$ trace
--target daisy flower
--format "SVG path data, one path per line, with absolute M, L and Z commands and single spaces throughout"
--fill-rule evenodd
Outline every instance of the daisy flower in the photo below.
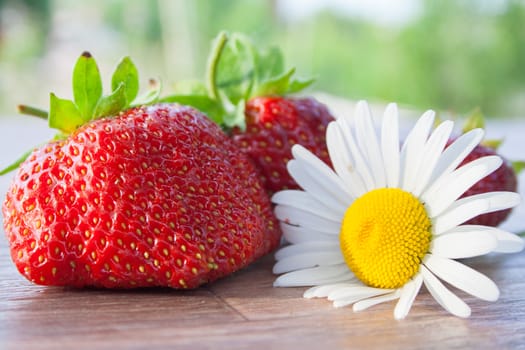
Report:
M 288 162 L 288 171 L 303 190 L 286 190 L 276 193 L 271 200 L 276 203 L 275 212 L 280 221 L 285 239 L 289 244 L 278 251 L 273 272 L 280 275 L 273 286 L 284 287 L 313 286 L 304 293 L 304 298 L 327 297 L 337 308 L 352 304 L 355 312 L 380 303 L 398 299 L 393 313 L 396 320 L 406 317 L 423 283 L 438 303 L 449 312 L 460 317 L 468 317 L 471 311 L 469 306 L 444 285 L 442 281 L 482 300 L 495 301 L 499 296 L 498 287 L 489 278 L 456 260 L 496 252 L 508 253 L 522 251 L 525 242 L 516 235 L 493 227 L 461 224 L 481 214 L 513 207 L 519 204 L 519 194 L 511 192 L 491 192 L 458 199 L 471 186 L 498 168 L 503 161 L 497 156 L 482 157 L 462 166 L 457 167 L 482 139 L 484 131 L 476 129 L 464 134 L 446 148 L 454 123 L 446 120 L 433 130 L 435 112 L 429 110 L 420 117 L 400 148 L 397 105 L 387 105 L 379 136 L 376 132 L 368 105 L 362 101 L 357 104 L 353 125 L 348 118 L 341 117 L 329 124 L 327 131 L 327 144 L 333 170 L 299 144 L 293 147 L 293 159 Z

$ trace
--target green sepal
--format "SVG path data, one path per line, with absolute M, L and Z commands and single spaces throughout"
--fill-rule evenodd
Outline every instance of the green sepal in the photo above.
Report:
M 494 150 L 496 152 L 504 141 L 503 139 L 487 139 L 482 141 L 481 140 L 481 145 L 482 145 L 489 148 Z
M 282 53 L 278 48 L 273 47 L 263 51 L 259 50 L 248 37 L 238 33 L 228 34 L 223 32 L 218 35 L 213 44 L 207 70 L 207 84 L 209 95 L 223 105 L 224 115 L 222 119 L 225 126 L 229 128 L 236 126 L 245 129 L 244 103 L 252 98 L 259 96 L 280 95 L 285 95 L 299 92 L 313 83 L 314 79 L 299 79 L 294 77 L 295 68 L 286 70 Z
M 234 108 L 232 112 L 224 114 L 223 121 L 224 125 L 228 128 L 239 127 L 243 132 L 246 128 L 245 113 L 245 100 L 240 100 L 238 104 Z
M 173 84 L 172 89 L 174 95 L 198 95 L 196 96 L 204 95 L 208 95 L 207 87 L 201 81 L 193 80 L 187 80 L 183 81 L 180 81 Z
M 79 110 L 73 101 L 59 98 L 54 93 L 50 93 L 50 107 L 48 123 L 50 127 L 61 131 L 68 134 L 72 132 L 87 121 L 82 116 Z
M 315 78 L 311 78 L 309 79 L 296 79 L 291 81 L 289 85 L 287 93 L 291 94 L 299 92 L 303 90 L 314 83 L 315 82 Z
M 254 92 L 254 95 L 259 96 L 282 95 L 288 92 L 289 87 L 291 78 L 295 72 L 295 68 L 293 68 L 288 71 L 280 75 L 267 80 L 260 84 Z
M 160 80 L 151 79 L 149 82 L 150 88 L 147 92 L 142 95 L 137 97 L 132 103 L 129 107 L 133 107 L 153 104 L 159 101 L 162 85 Z
M 516 175 L 520 174 L 525 168 L 525 161 L 513 161 L 512 160 L 511 165 Z
M 210 119 L 219 124 L 222 123 L 222 117 L 224 113 L 222 106 L 218 102 L 207 95 L 173 95 L 160 99 L 159 102 L 170 103 L 177 103 L 183 105 L 192 107 L 207 115 Z
M 103 96 L 102 82 L 99 70 L 95 60 L 89 52 L 83 52 L 77 60 L 73 72 L 72 82 L 73 86 L 73 100 L 61 99 L 51 92 L 49 112 L 33 107 L 19 104 L 18 109 L 20 113 L 34 116 L 48 120 L 48 126 L 59 131 L 53 140 L 61 140 L 66 139 L 79 127 L 94 119 L 117 114 L 119 112 L 130 108 L 132 104 L 137 105 L 153 104 L 159 100 L 161 89 L 160 82 L 150 81 L 151 89 L 143 95 L 137 98 L 139 87 L 138 72 L 136 67 L 129 57 L 123 58 L 117 66 L 112 77 L 112 91 L 110 95 Z M 0 171 L 0 176 L 17 168 L 27 157 L 32 152 L 28 152 L 12 164 Z
M 5 168 L 1 170 L 0 171 L 0 176 L 3 175 L 4 175 L 18 168 L 28 157 L 32 152 L 33 151 L 29 151 L 25 153 L 19 158 L 14 162 Z
M 468 114 L 462 130 L 463 133 L 467 133 L 467 132 L 478 128 L 485 129 L 485 119 L 483 113 L 482 114 L 480 107 L 476 108 Z
M 284 62 L 284 58 L 281 50 L 277 47 L 272 47 L 268 49 L 268 50 L 256 53 L 255 49 L 254 59 L 255 57 L 256 76 L 259 81 L 264 81 L 273 77 L 281 75 L 285 70 Z
M 113 74 L 111 83 L 112 89 L 115 92 L 120 86 L 124 86 L 123 90 L 127 105 L 131 104 L 138 95 L 139 88 L 139 84 L 138 71 L 135 65 L 129 57 L 124 57 L 117 66 Z
M 73 80 L 73 91 L 74 101 L 84 121 L 88 121 L 92 119 L 93 113 L 102 95 L 102 82 L 99 70 L 95 60 L 89 52 L 84 52 L 78 59 L 74 68 L 72 82 Z
M 246 101 L 258 96 L 285 95 L 299 92 L 313 83 L 314 79 L 299 79 L 294 77 L 295 68 L 285 70 L 284 60 L 281 50 L 275 47 L 262 51 L 257 48 L 247 36 L 237 33 L 230 34 L 223 31 L 213 41 L 207 63 L 206 78 L 206 85 L 193 82 L 185 82 L 178 86 L 174 86 L 173 95 L 163 98 L 162 101 L 184 103 L 199 109 L 220 125 L 227 129 L 237 126 L 244 130 L 246 126 L 244 111 Z
M 96 107 L 94 112 L 93 119 L 97 119 L 102 117 L 114 115 L 126 108 L 128 104 L 126 94 L 126 83 L 121 82 L 115 90 L 110 95 L 102 97 Z
M 250 95 L 256 79 L 254 71 L 256 67 L 254 63 L 256 59 L 254 46 L 247 37 L 239 34 L 234 34 L 226 38 L 227 40 L 221 51 L 217 52 L 217 58 L 211 60 L 211 64 L 215 63 L 217 67 L 208 66 L 209 70 L 215 71 L 215 73 L 208 73 L 209 77 L 215 80 L 207 86 L 215 85 L 217 89 L 221 90 L 227 98 L 230 103 L 237 105 L 239 101 L 247 99 Z M 213 92 L 210 96 L 217 97 Z

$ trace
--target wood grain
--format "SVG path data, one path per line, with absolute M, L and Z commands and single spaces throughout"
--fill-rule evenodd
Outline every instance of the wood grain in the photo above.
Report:
M 6 239 L 1 231 L 0 244 L 0 349 L 137 349 L 148 348 L 235 349 L 343 349 L 350 348 L 413 349 L 454 349 L 458 348 L 495 349 L 510 349 L 525 348 L 525 254 L 495 255 L 469 260 L 469 265 L 488 275 L 500 286 L 501 296 L 499 302 L 489 303 L 459 293 L 473 309 L 473 316 L 465 320 L 448 315 L 425 290 L 420 293 L 407 319 L 399 322 L 393 319 L 393 303 L 379 305 L 365 312 L 355 313 L 349 308 L 334 309 L 325 299 L 311 300 L 302 299 L 303 288 L 273 288 L 272 257 L 268 256 L 242 271 L 206 287 L 187 292 L 174 291 L 169 289 L 144 289 L 128 291 L 84 290 L 36 286 L 26 281 L 15 269 L 8 254 Z

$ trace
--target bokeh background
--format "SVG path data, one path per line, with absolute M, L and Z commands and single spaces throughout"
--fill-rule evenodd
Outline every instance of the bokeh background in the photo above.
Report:
M 152 0 L 148 1 L 100 0 L 81 1 L 67 0 L 0 0 L 0 115 L 14 115 L 17 103 L 30 103 L 47 108 L 49 90 L 63 97 L 71 97 L 70 84 L 72 67 L 81 51 L 88 50 L 96 57 L 107 84 L 113 68 L 121 57 L 130 54 L 139 68 L 143 82 L 152 77 L 162 77 L 166 92 L 175 81 L 203 78 L 210 41 L 221 30 L 242 31 L 264 46 L 277 45 L 283 48 L 288 66 L 295 65 L 300 75 L 318 77 L 312 89 L 353 100 L 365 98 L 377 102 L 393 101 L 419 109 L 431 108 L 462 116 L 478 106 L 489 118 L 523 118 L 525 107 L 525 0 L 382 0 L 364 1 L 342 0 Z

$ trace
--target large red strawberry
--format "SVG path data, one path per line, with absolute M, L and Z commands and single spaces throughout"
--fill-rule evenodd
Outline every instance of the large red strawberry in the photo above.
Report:
M 250 40 L 239 34 L 220 33 L 216 40 L 209 59 L 207 79 L 207 86 L 201 86 L 191 91 L 185 91 L 166 100 L 188 103 L 204 112 L 223 127 L 242 151 L 249 155 L 258 168 L 263 183 L 270 194 L 286 188 L 299 188 L 286 169 L 286 163 L 292 157 L 291 148 L 295 143 L 300 143 L 330 165 L 325 139 L 326 129 L 329 122 L 334 119 L 325 105 L 311 97 L 295 98 L 289 95 L 300 91 L 312 83 L 312 80 L 298 80 L 293 77 L 295 69 L 285 70 L 281 51 L 275 48 L 263 52 L 257 49 Z
M 91 55 L 84 53 L 77 62 L 73 77 L 74 101 L 59 99 L 52 93 L 49 116 L 50 125 L 62 131 L 59 138 L 33 151 L 21 165 L 8 192 L 3 206 L 4 226 L 10 246 L 12 259 L 21 273 L 32 282 L 48 285 L 90 286 L 112 288 L 126 288 L 150 286 L 166 286 L 174 288 L 193 288 L 234 272 L 275 248 L 279 243 L 280 229 L 272 213 L 270 203 L 251 162 L 231 141 L 215 123 L 193 108 L 170 104 L 158 104 L 127 109 L 136 102 L 154 102 L 158 93 L 153 93 L 144 101 L 137 100 L 138 80 L 135 67 L 128 58 L 123 60 L 112 77 L 113 94 L 103 97 L 98 69 Z

